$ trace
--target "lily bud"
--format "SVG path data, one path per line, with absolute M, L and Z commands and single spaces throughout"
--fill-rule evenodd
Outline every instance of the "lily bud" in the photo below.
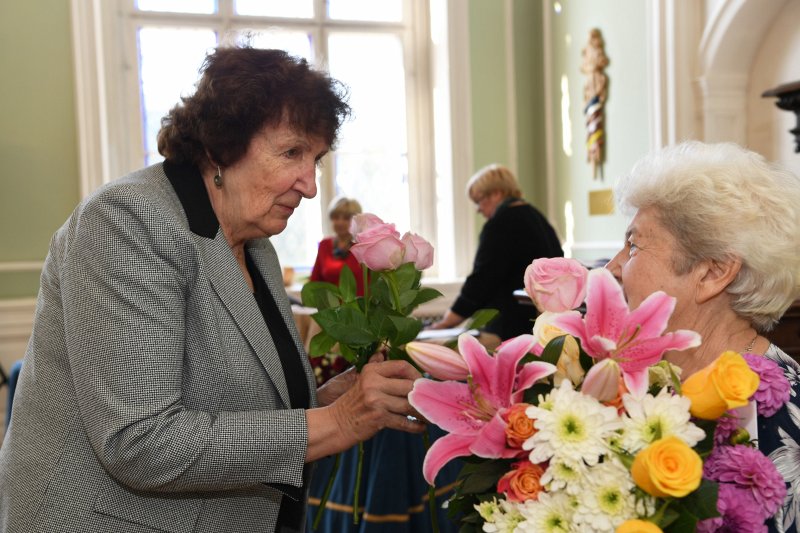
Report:
M 585 377 L 581 388 L 581 392 L 591 396 L 602 402 L 608 402 L 615 399 L 619 391 L 619 387 L 621 378 L 621 370 L 619 364 L 611 358 L 607 358 L 602 360 L 590 368 Z
M 466 380 L 469 374 L 469 370 L 462 356 L 456 351 L 441 345 L 416 341 L 407 343 L 405 347 L 408 354 L 419 367 L 436 379 L 460 381 Z

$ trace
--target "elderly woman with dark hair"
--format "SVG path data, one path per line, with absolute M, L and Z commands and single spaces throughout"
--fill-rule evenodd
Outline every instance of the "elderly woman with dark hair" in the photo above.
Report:
M 196 91 L 164 117 L 158 148 L 167 160 L 119 179 L 86 198 L 53 238 L 42 276 L 34 328 L 19 381 L 9 430 L 0 454 L 0 531 L 148 532 L 303 531 L 311 461 L 349 448 L 386 427 L 413 432 L 423 431 L 405 397 L 419 374 L 406 361 L 372 361 L 358 375 L 347 371 L 318 390 L 294 324 L 277 257 L 268 237 L 282 232 L 299 201 L 316 195 L 315 166 L 333 145 L 339 126 L 349 112 L 339 83 L 283 51 L 220 47 L 207 57 Z
M 640 161 L 614 190 L 622 210 L 633 216 L 626 233 L 626 244 L 607 266 L 620 282 L 632 309 L 651 293 L 659 289 L 676 298 L 676 306 L 667 330 L 689 329 L 701 333 L 703 343 L 696 349 L 666 354 L 666 359 L 682 368 L 682 380 L 708 365 L 726 350 L 756 354 L 778 364 L 791 384 L 791 401 L 771 417 L 758 417 L 756 437 L 759 449 L 771 458 L 789 486 L 787 498 L 775 519 L 768 524 L 769 531 L 795 531 L 800 504 L 800 444 L 800 365 L 768 340 L 768 333 L 800 293 L 800 181 L 796 176 L 733 144 L 708 144 L 689 142 L 662 150 Z

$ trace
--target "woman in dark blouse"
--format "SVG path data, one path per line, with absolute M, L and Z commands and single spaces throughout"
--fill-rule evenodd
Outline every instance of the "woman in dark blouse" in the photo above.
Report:
M 530 333 L 537 313 L 533 306 L 517 303 L 513 291 L 522 287 L 525 269 L 536 258 L 564 256 L 556 232 L 541 212 L 521 198 L 522 194 L 516 178 L 509 169 L 495 163 L 478 171 L 467 183 L 467 193 L 479 211 L 487 220 L 481 232 L 472 272 L 467 278 L 456 301 L 442 319 L 432 325 L 432 329 L 455 327 L 480 308 L 493 308 L 499 310 L 499 316 L 486 327 L 487 332 L 495 334 L 503 340 L 522 334 Z

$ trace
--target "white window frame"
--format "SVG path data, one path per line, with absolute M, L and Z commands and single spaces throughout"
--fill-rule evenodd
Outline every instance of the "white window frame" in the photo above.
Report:
M 461 278 L 469 272 L 476 245 L 474 214 L 463 191 L 473 168 L 469 86 L 468 35 L 468 8 L 463 2 L 450 0 L 404 0 L 405 18 L 412 21 L 409 29 L 401 32 L 406 64 L 408 123 L 410 229 L 428 238 L 436 247 L 437 233 L 436 157 L 446 157 L 450 164 L 445 166 L 446 172 L 452 172 L 452 196 L 445 201 L 452 202 L 454 257 L 439 257 L 437 262 L 449 262 L 453 267 L 445 269 L 448 281 Z M 141 167 L 143 159 L 141 140 L 131 132 L 142 132 L 135 49 L 135 26 L 125 14 L 132 10 L 133 0 L 71 0 L 81 192 L 83 198 L 100 186 Z M 450 124 L 436 126 L 449 128 L 451 145 L 445 153 L 434 154 L 432 87 L 442 75 L 447 76 L 446 85 L 459 89 L 450 91 Z M 447 55 L 449 68 L 435 70 L 429 32 L 429 1 L 446 2 L 448 32 Z M 320 185 L 321 209 L 325 209 L 334 192 L 333 165 L 324 165 Z M 220 0 L 222 13 L 215 15 L 224 30 L 238 27 L 229 12 L 229 0 Z M 358 29 L 359 23 L 338 23 L 327 21 L 330 26 Z M 169 14 L 169 24 L 179 23 L 182 17 Z M 315 0 L 318 14 L 324 8 L 325 0 Z M 198 16 L 184 15 L 185 23 L 196 21 Z M 314 46 L 324 46 L 327 39 L 317 38 Z M 310 28 L 318 21 L 304 21 L 303 28 Z M 439 272 L 429 271 L 426 275 L 435 278 Z M 284 26 L 289 26 L 284 19 L 274 19 Z M 324 57 L 318 49 L 314 57 Z M 327 215 L 323 213 L 324 224 L 328 224 Z M 151 14 L 154 21 L 162 14 Z M 371 23 L 363 28 L 376 27 Z M 323 234 L 331 230 L 325 226 Z

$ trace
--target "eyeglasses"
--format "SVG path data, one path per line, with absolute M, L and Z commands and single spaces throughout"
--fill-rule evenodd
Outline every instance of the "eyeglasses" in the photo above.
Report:
M 489 196 L 487 195 L 482 195 L 478 197 L 473 199 L 474 205 L 479 206 L 489 198 Z

